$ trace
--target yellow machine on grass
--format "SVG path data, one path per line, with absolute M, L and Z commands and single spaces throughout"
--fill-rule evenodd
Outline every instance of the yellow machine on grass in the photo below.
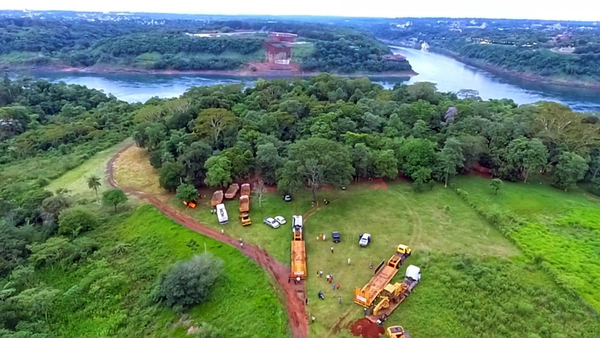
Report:
M 421 276 L 420 268 L 411 264 L 406 270 L 406 276 L 402 283 L 387 284 L 380 296 L 380 300 L 375 306 L 371 315 L 367 316 L 370 321 L 375 322 L 381 325 L 411 293 L 416 286 L 420 282 Z
M 410 335 L 404 330 L 402 326 L 390 326 L 386 331 L 386 336 L 390 338 L 410 338 Z
M 355 288 L 354 302 L 364 307 L 370 307 L 376 298 L 391 281 L 406 258 L 407 258 L 411 255 L 412 251 L 407 245 L 399 244 L 395 253 L 387 262 L 384 266 L 376 270 L 375 274 L 367 284 L 362 288 Z
M 239 216 L 241 224 L 244 226 L 248 226 L 252 224 L 249 214 L 250 210 L 250 185 L 247 183 L 242 184 L 241 195 L 239 199 L 239 206 L 240 216 Z M 237 192 L 237 189 L 234 190 Z

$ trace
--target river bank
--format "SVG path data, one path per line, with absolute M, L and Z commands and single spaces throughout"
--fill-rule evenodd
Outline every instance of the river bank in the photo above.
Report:
M 479 60 L 464 57 L 457 53 L 441 48 L 430 47 L 430 51 L 450 57 L 465 64 L 502 75 L 514 77 L 519 79 L 542 84 L 584 88 L 596 90 L 600 90 L 600 81 L 583 81 L 571 79 L 558 79 L 527 72 L 517 71 L 487 63 Z
M 32 72 L 58 73 L 75 74 L 111 74 L 166 75 L 202 75 L 253 78 L 265 77 L 270 78 L 298 78 L 314 76 L 325 72 L 305 72 L 297 69 L 266 69 L 262 67 L 258 69 L 251 65 L 235 70 L 159 70 L 143 69 L 131 67 L 108 66 L 76 67 L 65 65 L 22 66 L 16 67 L 13 65 L 0 64 L 0 67 L 6 71 L 15 73 Z M 351 78 L 370 77 L 403 78 L 410 78 L 419 74 L 411 70 L 404 72 L 392 72 L 370 73 L 361 72 L 345 74 L 346 73 L 328 73 L 334 76 Z
M 569 87 L 588 88 L 586 89 L 600 90 L 600 81 L 584 81 L 572 79 L 558 79 L 531 73 L 512 70 L 507 68 L 498 66 L 475 59 L 464 57 L 457 53 L 449 50 L 437 47 L 430 47 L 429 51 L 447 56 L 470 66 L 475 67 L 494 73 L 540 84 L 553 85 Z M 381 42 L 385 43 L 390 47 L 395 47 L 408 48 L 420 50 L 420 43 L 408 43 L 404 41 L 397 41 L 393 40 L 379 39 Z

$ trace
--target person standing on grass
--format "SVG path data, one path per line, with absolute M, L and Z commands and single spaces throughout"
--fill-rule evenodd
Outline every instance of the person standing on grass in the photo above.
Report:
M 341 304 L 342 304 L 342 298 L 340 295 L 338 298 L 338 303 Z
M 369 264 L 369 269 L 373 269 L 373 263 L 372 260 Z
M 347 261 L 348 265 L 351 265 L 351 260 L 349 257 Z
M 323 276 L 323 272 L 321 269 L 319 272 L 319 277 L 322 277 Z
M 330 249 L 332 254 L 333 252 L 334 254 L 334 248 L 332 245 Z
M 315 316 L 312 316 L 311 318 L 311 322 L 314 323 L 316 319 Z
M 332 289 L 334 292 L 336 288 L 336 284 L 334 282 L 332 285 Z
M 337 290 L 339 290 L 341 286 L 342 285 L 338 283 L 336 287 Z

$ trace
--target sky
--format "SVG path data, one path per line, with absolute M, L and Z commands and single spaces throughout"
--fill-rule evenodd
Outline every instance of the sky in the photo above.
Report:
M 99 11 L 118 11 L 197 14 L 296 15 L 325 15 L 359 17 L 468 17 L 567 20 L 600 21 L 600 0 L 571 0 L 567 1 L 527 0 L 423 0 L 418 1 L 386 0 L 291 0 L 287 1 L 277 0 L 171 0 L 167 1 L 147 0 L 110 0 L 92 1 L 70 0 L 27 0 L 13 1 L 3 0 L 0 9 Z

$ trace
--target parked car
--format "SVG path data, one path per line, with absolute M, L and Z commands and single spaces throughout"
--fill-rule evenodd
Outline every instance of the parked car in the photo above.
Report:
M 280 216 L 276 216 L 274 219 L 281 225 L 287 224 L 286 223 L 286 221 L 284 217 Z
M 332 239 L 334 243 L 339 243 L 341 240 L 341 236 L 339 232 L 337 231 L 333 231 L 332 234 Z
M 283 200 L 286 202 L 288 202 L 292 201 L 292 199 L 291 195 L 287 194 L 283 196 Z
M 270 217 L 267 217 L 263 219 L 263 222 L 274 229 L 276 229 L 280 227 L 280 225 L 275 219 Z
M 361 247 L 365 247 L 370 243 L 371 239 L 371 235 L 367 233 L 366 233 L 359 235 L 359 244 Z

